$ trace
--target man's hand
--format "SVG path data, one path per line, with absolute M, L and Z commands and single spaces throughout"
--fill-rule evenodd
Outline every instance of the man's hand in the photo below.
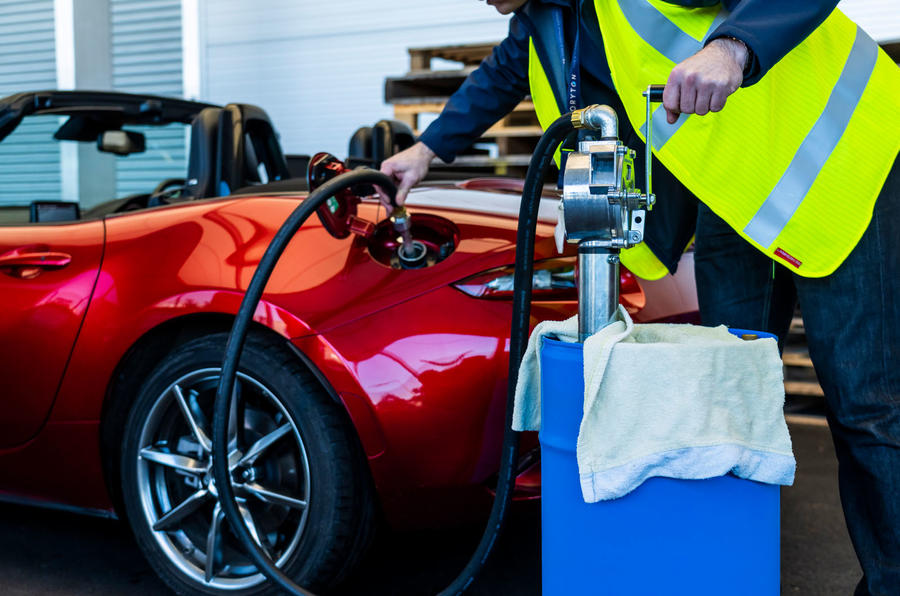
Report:
M 422 142 L 417 142 L 411 147 L 383 161 L 380 169 L 382 173 L 392 177 L 397 184 L 396 202 L 398 206 L 404 204 L 409 190 L 424 178 L 428 171 L 430 163 L 436 154 Z M 385 194 L 379 191 L 379 195 L 386 208 L 390 211 L 391 205 Z
M 697 53 L 679 64 L 670 73 L 663 96 L 663 104 L 667 113 L 667 119 L 670 124 L 674 123 L 681 113 L 703 115 L 711 111 L 716 112 L 723 110 L 727 97 L 738 89 L 743 81 L 743 70 L 749 54 L 747 47 L 743 42 L 729 38 L 717 38 Z

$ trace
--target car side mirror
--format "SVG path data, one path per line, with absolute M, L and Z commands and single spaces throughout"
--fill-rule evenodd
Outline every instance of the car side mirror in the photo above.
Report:
M 137 132 L 121 130 L 106 130 L 98 137 L 98 150 L 102 152 L 112 153 L 118 155 L 129 155 L 135 153 L 143 153 L 146 149 L 146 139 L 144 134 Z

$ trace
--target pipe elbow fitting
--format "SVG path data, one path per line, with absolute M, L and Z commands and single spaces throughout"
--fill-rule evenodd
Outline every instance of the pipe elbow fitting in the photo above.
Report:
M 572 123 L 575 128 L 581 128 L 596 131 L 600 131 L 602 137 L 607 138 L 618 138 L 618 120 L 616 112 L 610 106 L 594 104 L 585 108 L 572 112 Z

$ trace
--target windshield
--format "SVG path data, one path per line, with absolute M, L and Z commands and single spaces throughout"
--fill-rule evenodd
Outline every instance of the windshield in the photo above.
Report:
M 26 117 L 0 144 L 0 207 L 26 207 L 34 201 L 72 201 L 78 203 L 82 212 L 114 199 L 151 194 L 164 180 L 185 179 L 187 167 L 188 125 L 175 122 L 163 126 L 125 125 L 122 130 L 143 134 L 145 138 L 145 151 L 126 155 L 101 152 L 96 141 L 57 140 L 53 136 L 68 119 L 65 115 L 33 115 Z

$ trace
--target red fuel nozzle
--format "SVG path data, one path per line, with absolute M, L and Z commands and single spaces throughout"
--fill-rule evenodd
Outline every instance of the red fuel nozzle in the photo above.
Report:
M 357 206 L 361 201 L 362 197 L 373 193 L 374 189 L 368 185 L 349 188 L 339 192 L 334 196 L 328 199 L 316 212 L 325 229 L 336 238 L 344 238 L 354 233 L 367 237 L 371 236 L 374 230 L 373 223 L 356 218 Z M 333 178 L 351 170 L 343 162 L 333 155 L 325 152 L 319 152 L 311 159 L 308 169 L 308 183 L 310 192 Z

